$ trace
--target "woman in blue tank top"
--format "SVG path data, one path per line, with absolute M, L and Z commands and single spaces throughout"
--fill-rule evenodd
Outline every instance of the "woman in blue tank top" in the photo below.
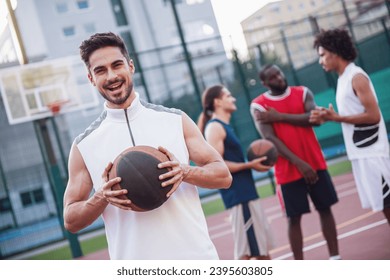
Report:
M 235 250 L 234 254 L 236 259 L 269 259 L 269 255 L 268 251 L 273 247 L 273 243 L 268 223 L 260 204 L 260 200 L 256 190 L 255 183 L 252 174 L 251 169 L 259 171 L 266 171 L 271 168 L 260 163 L 267 158 L 265 157 L 246 162 L 239 140 L 229 123 L 233 112 L 237 110 L 235 103 L 235 99 L 227 89 L 221 85 L 216 85 L 205 90 L 202 97 L 203 111 L 199 119 L 198 124 L 208 143 L 216 149 L 223 157 L 232 175 L 233 179 L 231 187 L 225 190 L 219 190 L 225 206 L 230 211 L 233 233 L 235 244 L 234 246 Z

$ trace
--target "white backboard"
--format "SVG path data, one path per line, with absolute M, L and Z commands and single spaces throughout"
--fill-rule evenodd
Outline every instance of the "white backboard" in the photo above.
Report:
M 55 102 L 63 102 L 60 113 L 66 113 L 77 110 L 89 109 L 97 106 L 99 103 L 98 95 L 89 81 L 87 77 L 87 71 L 81 59 L 77 56 L 73 56 L 59 59 L 50 60 L 2 69 L 0 71 L 0 89 L 4 103 L 9 123 L 15 124 L 53 116 L 48 106 Z

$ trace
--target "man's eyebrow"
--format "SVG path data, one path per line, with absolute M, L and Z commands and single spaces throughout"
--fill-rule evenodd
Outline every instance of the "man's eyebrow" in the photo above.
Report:
M 99 65 L 92 69 L 93 72 L 95 72 L 102 69 L 105 69 L 106 67 L 102 65 Z M 110 64 L 113 65 L 120 63 L 124 64 L 125 63 L 122 59 L 118 59 L 114 61 Z
M 91 70 L 94 72 L 96 72 L 97 71 L 106 68 L 103 66 L 97 66 Z
M 120 59 L 113 61 L 111 64 L 113 65 L 119 63 L 123 63 L 125 62 L 121 59 Z

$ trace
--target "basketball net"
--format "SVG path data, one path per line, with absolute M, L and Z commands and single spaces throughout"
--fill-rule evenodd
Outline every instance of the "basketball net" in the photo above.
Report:
M 52 102 L 47 104 L 48 109 L 51 111 L 53 116 L 55 116 L 59 114 L 61 110 L 62 105 L 69 102 L 71 100 L 64 100 L 62 101 L 58 101 Z

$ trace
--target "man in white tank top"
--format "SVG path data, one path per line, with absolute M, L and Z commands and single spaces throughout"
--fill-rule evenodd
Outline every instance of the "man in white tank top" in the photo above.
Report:
M 311 112 L 311 121 L 315 123 L 321 123 L 325 121 L 333 121 L 341 123 L 348 158 L 351 162 L 354 176 L 361 203 L 363 208 L 370 208 L 374 211 L 382 211 L 390 225 L 390 170 L 389 143 L 385 124 L 379 106 L 375 90 L 369 77 L 364 70 L 353 63 L 357 56 L 356 51 L 350 36 L 346 30 L 334 29 L 335 30 L 322 31 L 317 35 L 314 43 L 319 55 L 319 62 L 326 71 L 335 71 L 339 77 L 337 82 L 336 99 L 338 114 L 331 104 L 326 108 L 320 108 Z
M 69 161 L 69 179 L 64 198 L 64 227 L 71 232 L 77 232 L 89 225 L 102 215 L 104 221 L 109 252 L 111 259 L 137 259 L 141 260 L 182 259 L 219 259 L 208 232 L 206 222 L 195 185 L 207 188 L 229 188 L 232 180 L 231 174 L 219 153 L 206 142 L 196 125 L 184 112 L 143 102 L 133 88 L 133 76 L 135 68 L 122 39 L 113 33 L 96 33 L 80 45 L 80 53 L 88 71 L 88 77 L 106 101 L 104 109 L 100 117 L 75 139 L 70 152 Z M 136 145 L 147 145 L 158 149 L 167 155 L 169 160 L 160 164 L 159 168 L 167 168 L 171 170 L 161 175 L 162 187 L 173 184 L 173 189 L 166 195 L 170 198 L 161 206 L 153 210 L 145 212 L 132 211 L 132 202 L 122 196 L 127 190 L 111 190 L 120 181 L 119 177 L 108 180 L 108 173 L 116 156 L 126 148 Z M 197 166 L 190 166 L 190 159 Z M 92 188 L 95 192 L 90 196 Z

